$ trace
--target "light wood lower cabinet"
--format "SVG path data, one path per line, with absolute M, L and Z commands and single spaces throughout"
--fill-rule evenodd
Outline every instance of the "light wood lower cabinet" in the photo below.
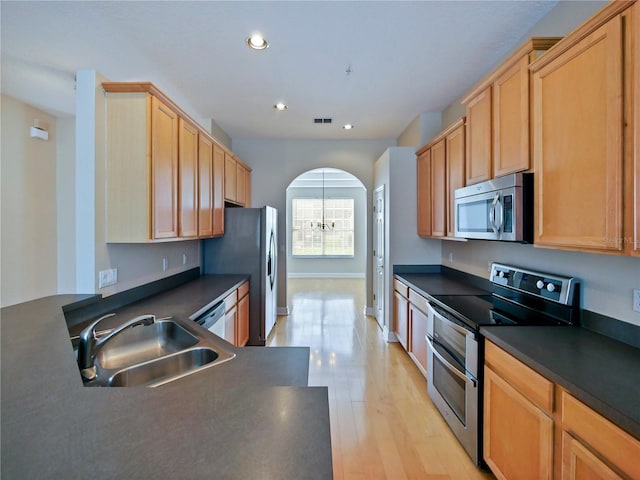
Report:
M 394 316 L 393 331 L 400 344 L 405 350 L 409 350 L 409 326 L 408 319 L 409 315 L 408 296 L 409 287 L 398 280 L 394 278 L 394 299 L 393 308 Z
M 485 344 L 483 445 L 484 449 L 484 459 L 498 479 L 505 480 L 533 479 L 591 480 L 600 479 L 640 479 L 640 441 L 618 427 L 567 392 L 539 374 L 488 340 Z
M 246 282 L 238 288 L 238 306 L 236 336 L 236 345 L 241 347 L 246 345 L 249 339 L 249 283 Z
M 239 288 L 225 298 L 225 340 L 239 347 L 245 346 L 249 338 L 249 282 L 244 282 Z
M 422 296 L 394 277 L 393 320 L 393 330 L 400 344 L 407 352 L 410 357 L 424 376 L 427 377 L 427 349 L 425 336 L 427 332 L 427 300 Z

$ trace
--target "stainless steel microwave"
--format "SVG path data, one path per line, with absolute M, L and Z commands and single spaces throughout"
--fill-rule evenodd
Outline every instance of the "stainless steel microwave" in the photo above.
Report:
M 533 239 L 533 173 L 515 173 L 484 182 L 457 189 L 455 193 L 455 237 L 471 239 L 478 239 L 508 241 L 531 243 Z

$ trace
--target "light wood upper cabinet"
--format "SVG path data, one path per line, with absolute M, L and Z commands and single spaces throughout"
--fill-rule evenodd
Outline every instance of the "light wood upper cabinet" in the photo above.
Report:
M 535 212 L 534 243 L 540 246 L 605 253 L 621 253 L 626 249 L 631 250 L 631 242 L 625 242 L 625 230 L 631 237 L 632 225 L 625 227 L 623 215 L 624 201 L 623 175 L 625 163 L 624 104 L 632 100 L 625 96 L 624 85 L 630 81 L 625 79 L 625 33 L 630 36 L 630 11 L 610 16 L 625 6 L 624 2 L 612 2 L 585 25 L 570 35 L 554 49 L 531 66 L 533 71 L 534 107 Z
M 151 177 L 152 203 L 151 208 L 152 226 L 152 239 L 174 238 L 178 236 L 178 114 L 153 95 L 151 101 Z
M 431 204 L 431 151 L 430 146 L 426 146 L 417 152 L 417 217 L 418 235 L 425 237 L 431 236 L 431 213 L 432 209 Z
M 446 145 L 446 168 L 447 190 L 447 236 L 451 237 L 455 237 L 455 190 L 465 186 L 465 128 L 464 119 L 445 137 Z
M 250 202 L 250 175 L 251 169 L 239 160 L 232 153 L 225 152 L 224 157 L 225 161 L 224 190 L 224 195 L 225 201 L 244 207 L 249 206 Z
M 213 157 L 214 145 L 212 141 L 201 134 L 198 139 L 198 178 L 199 182 L 198 189 L 198 235 L 204 238 L 213 236 L 213 185 L 214 181 L 213 174 Z
M 467 109 L 466 142 L 467 146 L 466 167 L 466 184 L 469 185 L 507 174 L 530 169 L 531 161 L 530 135 L 531 130 L 530 115 L 531 96 L 529 64 L 542 53 L 560 40 L 557 36 L 548 38 L 532 38 L 521 46 L 461 100 Z
M 444 238 L 454 236 L 454 214 L 455 210 L 454 201 L 455 189 L 465 186 L 465 118 L 463 117 L 450 126 L 417 152 L 417 188 L 418 234 L 425 237 Z
M 466 161 L 466 184 L 468 185 L 487 180 L 492 178 L 492 118 L 491 87 L 489 86 L 466 104 L 467 108 L 467 142 L 466 146 L 467 150 Z
M 225 152 L 219 145 L 215 144 L 213 154 L 213 232 L 213 236 L 219 236 L 224 234 L 224 188 L 225 176 L 224 172 L 225 162 Z
M 236 202 L 237 196 L 237 170 L 236 161 L 232 154 L 225 151 L 224 156 L 225 171 L 224 178 L 224 196 L 226 201 Z
M 519 171 L 528 170 L 530 166 L 530 93 L 529 82 L 530 76 L 528 66 L 530 62 L 530 55 L 524 55 L 510 68 L 496 79 L 493 85 L 493 178 Z
M 196 127 L 180 117 L 179 122 L 179 139 L 178 172 L 179 186 L 178 190 L 179 194 L 179 228 L 178 233 L 181 238 L 196 238 L 198 235 L 198 165 L 198 131 Z
M 106 238 L 108 243 L 144 243 L 218 236 L 224 234 L 224 149 L 184 111 L 153 84 L 136 82 L 126 83 L 106 82 L 102 85 L 106 95 Z M 244 178 L 244 197 L 247 202 L 249 181 Z
M 625 102 L 625 106 L 633 111 L 627 114 L 626 118 L 633 118 L 633 132 L 627 136 L 635 139 L 635 143 L 628 141 L 626 147 L 630 149 L 627 159 L 635 158 L 635 162 L 627 161 L 626 179 L 630 179 L 625 185 L 626 190 L 625 205 L 630 206 L 627 210 L 630 218 L 627 222 L 629 233 L 631 255 L 640 256 L 640 105 L 640 6 L 637 2 L 633 8 L 633 34 L 634 43 L 632 48 L 626 50 L 634 51 L 633 64 L 633 83 L 625 84 L 633 89 L 635 97 L 626 89 L 627 98 L 634 98 L 635 101 Z M 629 125 L 626 130 L 629 131 Z
M 434 144 L 431 148 L 431 204 L 432 208 L 431 217 L 432 224 L 431 229 L 431 236 L 436 237 L 445 237 L 447 228 L 447 219 L 446 158 L 445 139 L 441 139 Z

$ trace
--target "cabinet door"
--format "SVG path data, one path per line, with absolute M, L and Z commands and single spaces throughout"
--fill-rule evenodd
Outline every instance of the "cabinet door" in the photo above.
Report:
M 198 144 L 198 183 L 199 187 L 198 192 L 198 233 L 199 237 L 211 237 L 213 234 L 213 143 L 208 137 L 200 134 Z
M 425 337 L 427 333 L 427 315 L 410 303 L 409 308 L 410 340 L 410 353 L 416 362 L 423 375 L 426 377 L 427 373 L 427 346 Z
M 578 250 L 606 252 L 619 252 L 623 249 L 622 184 L 623 157 L 622 72 L 622 19 L 617 16 L 533 74 L 534 95 L 535 229 L 534 242 L 539 245 Z
M 417 159 L 417 215 L 418 235 L 425 237 L 431 236 L 431 149 L 428 149 L 420 154 Z
M 617 474 L 576 439 L 566 432 L 562 432 L 562 480 L 622 480 Z
M 151 109 L 151 186 L 152 202 L 151 206 L 152 234 L 153 239 L 174 238 L 178 236 L 178 115 L 158 99 L 152 96 Z
M 224 192 L 225 176 L 224 172 L 225 168 L 225 151 L 219 146 L 214 144 L 213 171 L 213 236 L 219 236 L 224 234 Z
M 432 237 L 445 237 L 447 229 L 447 198 L 446 175 L 446 155 L 445 140 L 443 139 L 431 147 L 431 203 L 432 207 L 431 218 L 432 222 L 431 233 Z
M 246 202 L 246 177 L 247 171 L 242 164 L 236 161 L 236 202 L 241 205 L 245 206 Z
M 251 206 L 251 172 L 247 170 L 245 174 L 245 201 L 244 203 L 245 207 L 250 208 Z
M 409 350 L 408 337 L 408 300 L 402 296 L 398 291 L 394 291 L 394 332 L 399 342 L 405 350 Z
M 524 55 L 522 59 L 498 78 L 493 85 L 493 176 L 495 177 L 529 169 L 530 165 L 530 145 L 529 136 L 530 112 L 529 105 L 530 101 L 529 88 L 529 55 Z
M 466 168 L 466 184 L 468 185 L 491 179 L 492 172 L 492 163 L 491 159 L 492 151 L 492 114 L 491 87 L 487 87 L 484 91 L 470 101 L 467 105 L 467 116 L 466 139 L 467 145 Z
M 249 295 L 247 294 L 240 299 L 238 303 L 237 322 L 237 341 L 236 346 L 242 347 L 246 345 L 249 339 Z
M 236 202 L 237 196 L 237 170 L 236 161 L 230 153 L 224 152 L 225 169 L 224 170 L 224 193 L 225 199 L 232 202 Z
M 235 345 L 236 343 L 236 335 L 237 313 L 237 306 L 234 306 L 226 312 L 225 319 L 225 340 Z
M 492 471 L 498 478 L 505 479 L 541 480 L 551 479 L 553 470 L 553 420 L 488 367 L 484 368 L 484 430 L 483 434 L 484 458 Z
M 184 238 L 197 237 L 198 233 L 198 170 L 198 131 L 193 125 L 181 118 L 179 120 L 179 159 L 178 168 L 179 190 L 179 237 Z
M 463 124 L 446 136 L 446 146 L 447 194 L 447 235 L 453 237 L 455 233 L 455 190 L 465 186 L 465 128 Z

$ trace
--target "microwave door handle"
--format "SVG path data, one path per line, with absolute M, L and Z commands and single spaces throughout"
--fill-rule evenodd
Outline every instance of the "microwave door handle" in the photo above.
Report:
M 499 228 L 496 222 L 496 210 L 499 203 L 500 198 L 500 194 L 496 193 L 493 199 L 489 213 L 489 219 L 493 232 L 497 235 L 499 235 Z
M 499 233 L 500 231 L 501 233 L 504 223 L 504 207 L 502 202 L 500 198 L 494 207 L 497 212 L 499 212 L 499 221 L 496 221 L 496 227 Z
M 466 375 L 462 373 L 444 358 L 436 349 L 429 336 L 427 335 L 425 338 L 427 342 L 429 348 L 433 354 L 433 355 L 437 357 L 443 365 L 455 375 L 465 382 L 472 384 L 473 387 L 476 387 L 477 383 L 476 379 L 471 377 L 470 375 Z

